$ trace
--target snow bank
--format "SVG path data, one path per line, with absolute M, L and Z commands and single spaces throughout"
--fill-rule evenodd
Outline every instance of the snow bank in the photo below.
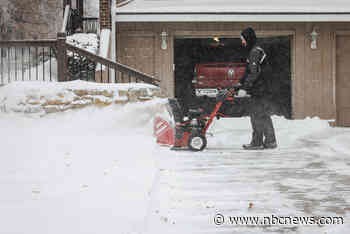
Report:
M 160 89 L 155 86 L 143 83 L 106 84 L 96 83 L 77 80 L 69 82 L 38 82 L 34 81 L 24 82 L 13 82 L 0 88 L 0 111 L 5 112 L 12 112 L 35 113 L 42 115 L 49 113 L 64 111 L 70 109 L 74 109 L 88 106 L 93 104 L 101 106 L 107 106 L 113 104 L 120 104 L 128 102 L 144 101 L 149 100 L 160 95 Z
M 3 222 L 0 226 L 0 233 L 35 233 L 39 234 L 84 233 L 141 233 L 149 201 L 149 195 L 157 168 L 154 157 L 155 144 L 151 134 L 151 114 L 149 110 L 157 104 L 157 100 L 141 104 L 127 104 L 123 106 L 112 106 L 102 109 L 91 107 L 75 112 L 70 111 L 63 113 L 52 114 L 46 118 L 37 119 L 15 114 L 4 115 L 0 113 L 0 130 L 1 153 L 0 166 L 1 190 L 0 203 L 0 218 Z

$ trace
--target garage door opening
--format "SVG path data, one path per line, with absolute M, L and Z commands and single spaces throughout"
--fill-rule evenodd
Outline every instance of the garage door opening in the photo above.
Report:
M 195 94 L 192 82 L 194 74 L 194 68 L 196 64 L 224 62 L 245 62 L 247 55 L 246 49 L 241 46 L 241 42 L 239 38 L 220 38 L 215 37 L 211 38 L 177 38 L 174 42 L 175 81 L 175 95 L 185 110 L 198 107 L 198 103 L 203 103 L 203 97 L 198 98 Z M 267 54 L 268 58 L 273 70 L 271 76 L 269 86 L 273 94 L 271 105 L 271 109 L 274 114 L 284 116 L 291 119 L 291 44 L 292 36 L 278 36 L 280 37 L 259 38 L 258 43 L 263 47 Z M 204 99 L 206 102 L 211 99 Z M 243 113 L 245 116 L 247 113 Z

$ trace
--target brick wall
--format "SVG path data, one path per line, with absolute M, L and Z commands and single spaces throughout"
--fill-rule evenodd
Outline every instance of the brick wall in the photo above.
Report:
M 101 29 L 106 28 L 111 29 L 111 24 L 112 26 L 111 19 L 111 1 L 113 0 L 99 0 L 99 7 L 100 25 Z M 114 0 L 117 4 L 121 4 L 120 3 L 129 1 L 131 0 Z
M 99 12 L 100 12 L 100 27 L 101 29 L 108 28 L 106 29 L 111 29 L 111 0 L 100 0 Z
M 23 39 L 55 38 L 57 33 L 62 25 L 63 16 L 62 5 L 62 0 L 48 0 L 44 1 L 40 0 L 0 0 L 0 40 Z

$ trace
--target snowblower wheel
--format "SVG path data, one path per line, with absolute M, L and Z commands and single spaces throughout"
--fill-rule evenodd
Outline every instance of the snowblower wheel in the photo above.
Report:
M 201 135 L 202 134 L 194 133 L 196 134 L 191 134 L 190 138 L 189 136 L 188 145 L 189 149 L 193 151 L 201 151 L 205 148 L 207 144 L 207 140 L 205 136 Z

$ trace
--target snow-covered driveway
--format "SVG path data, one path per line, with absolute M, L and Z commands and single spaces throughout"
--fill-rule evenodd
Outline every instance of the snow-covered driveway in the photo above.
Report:
M 215 136 L 208 139 L 208 149 L 202 152 L 172 151 L 156 145 L 152 133 L 152 113 L 148 111 L 152 103 L 130 104 L 123 107 L 93 108 L 54 114 L 39 118 L 24 116 L 17 114 L 0 114 L 0 208 L 0 234 L 18 233 L 49 234 L 58 233 L 118 233 L 127 234 L 146 233 L 153 234 L 176 233 L 346 233 L 350 230 L 348 215 L 350 211 L 350 129 L 331 129 L 326 121 L 311 119 L 296 121 L 274 118 L 279 145 L 279 149 L 256 152 L 247 152 L 240 149 L 241 144 L 249 141 L 249 119 L 223 119 L 215 122 L 211 130 Z M 215 225 L 213 219 L 216 214 L 222 214 L 227 222 L 227 216 L 344 216 L 345 225 L 325 225 L 249 226 L 225 224 Z
M 331 129 L 318 120 L 290 121 L 275 118 L 280 146 L 277 150 L 254 151 L 241 151 L 241 144 L 249 139 L 249 123 L 247 119 L 225 120 L 218 121 L 212 129 L 215 137 L 209 139 L 209 146 L 207 150 L 198 153 L 180 152 L 169 152 L 164 148 L 157 154 L 159 171 L 157 183 L 154 187 L 151 206 L 149 210 L 148 233 L 281 233 L 346 233 L 350 230 L 348 213 L 350 212 L 350 164 L 349 143 L 350 129 Z M 340 216 L 344 217 L 345 225 L 303 225 L 284 225 L 260 226 L 234 225 L 229 222 L 229 216 L 246 216 L 270 217 L 273 216 L 316 217 Z M 215 226 L 214 219 L 217 215 L 222 215 L 225 219 L 224 224 Z

